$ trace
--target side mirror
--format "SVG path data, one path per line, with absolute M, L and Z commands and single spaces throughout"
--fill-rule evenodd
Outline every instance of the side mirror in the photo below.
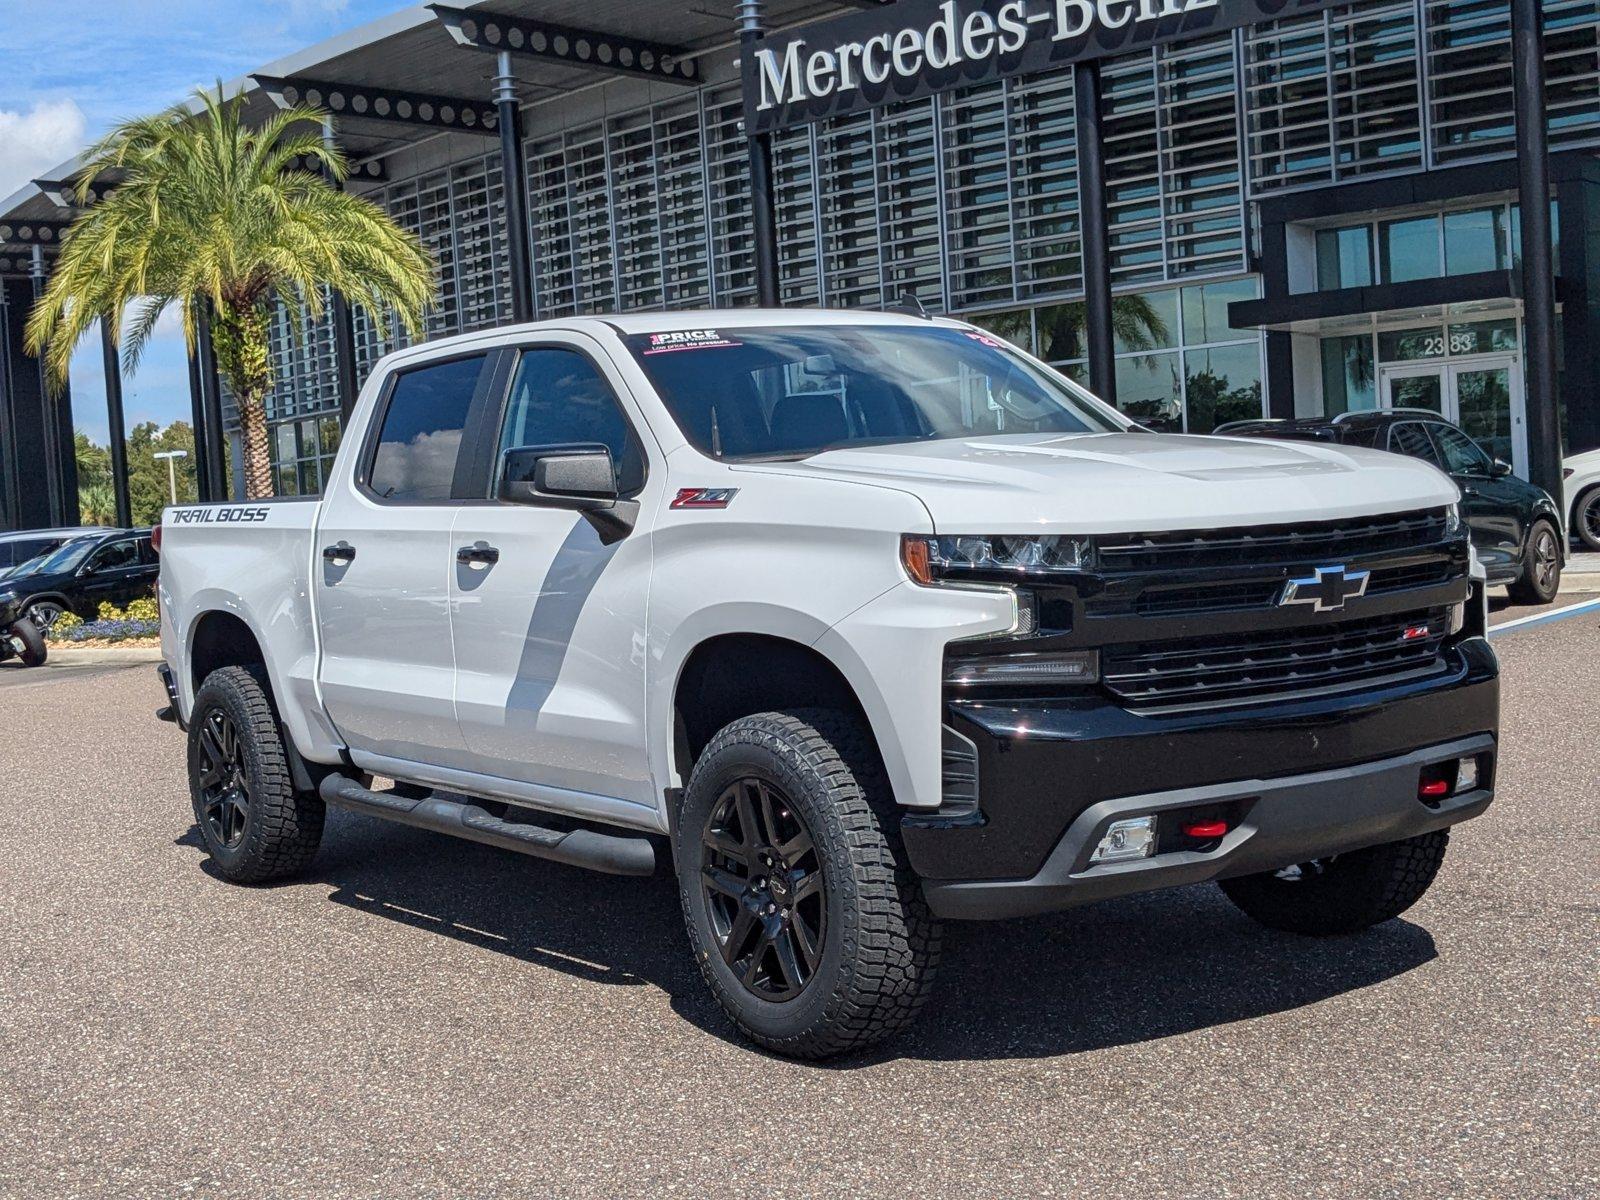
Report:
M 511 448 L 503 453 L 496 498 L 505 503 L 572 510 L 587 514 L 606 542 L 614 541 L 630 532 L 637 518 L 638 504 L 620 499 L 610 449 L 600 444 L 575 444 L 567 445 Z
M 501 501 L 532 506 L 564 508 L 585 511 L 602 508 L 615 503 L 618 497 L 613 462 L 608 448 L 598 445 L 561 446 L 513 448 L 503 454 L 498 496 Z
M 1513 466 L 1502 459 L 1494 458 L 1489 471 L 1490 478 L 1503 478 L 1512 475 L 1514 470 Z

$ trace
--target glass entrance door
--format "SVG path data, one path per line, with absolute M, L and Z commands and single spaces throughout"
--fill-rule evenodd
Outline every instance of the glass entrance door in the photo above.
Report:
M 1389 408 L 1411 408 L 1438 413 L 1461 427 L 1489 453 L 1510 462 L 1519 475 L 1525 475 L 1525 436 L 1519 363 L 1515 355 L 1489 355 L 1424 364 L 1408 364 L 1382 367 L 1382 404 Z

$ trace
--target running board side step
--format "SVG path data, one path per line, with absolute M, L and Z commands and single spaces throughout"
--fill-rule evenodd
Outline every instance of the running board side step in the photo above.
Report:
M 430 796 L 418 799 L 371 791 L 348 777 L 335 774 L 323 778 L 318 790 L 323 800 L 330 805 L 532 856 L 611 874 L 634 876 L 652 876 L 656 866 L 655 848 L 647 838 L 609 835 L 583 829 L 564 831 L 500 820 L 479 807 Z

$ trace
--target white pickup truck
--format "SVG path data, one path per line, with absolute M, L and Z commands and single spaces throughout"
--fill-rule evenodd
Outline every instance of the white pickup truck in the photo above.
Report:
M 818 1058 L 872 1043 L 906 1025 L 929 994 L 944 919 L 1013 917 L 1128 893 L 1212 880 L 1261 923 L 1309 934 L 1351 932 L 1395 916 L 1419 898 L 1439 869 L 1450 827 L 1489 806 L 1497 753 L 1498 675 L 1455 485 L 1427 464 L 1360 448 L 1148 433 L 1025 353 L 968 324 L 887 314 L 746 311 L 579 319 L 474 333 L 387 356 L 364 388 L 321 499 L 177 507 L 164 514 L 159 587 L 169 718 L 186 728 L 194 817 L 218 872 L 246 884 L 300 871 L 318 848 L 327 804 L 619 875 L 675 870 L 692 951 L 729 1017 L 761 1045 Z

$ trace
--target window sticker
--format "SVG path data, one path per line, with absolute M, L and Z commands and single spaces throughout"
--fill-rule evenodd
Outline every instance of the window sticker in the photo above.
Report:
M 718 330 L 710 329 L 663 332 L 649 335 L 649 349 L 642 352 L 647 355 L 654 355 L 681 351 L 737 347 L 742 344 L 726 337 Z

